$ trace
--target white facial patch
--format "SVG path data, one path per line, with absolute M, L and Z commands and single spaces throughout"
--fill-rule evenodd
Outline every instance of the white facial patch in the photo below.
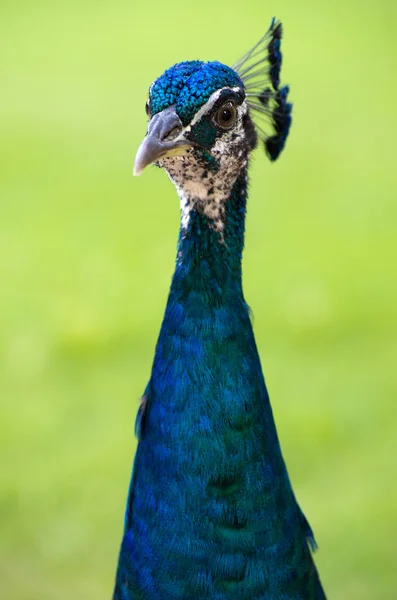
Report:
M 236 105 L 237 115 L 236 121 L 231 129 L 222 132 L 222 136 L 217 138 L 214 145 L 211 149 L 210 154 L 217 166 L 213 171 L 209 165 L 199 159 L 194 147 L 187 149 L 183 156 L 161 158 L 159 163 L 166 171 L 176 186 L 181 202 L 181 226 L 186 232 L 189 222 L 190 214 L 193 209 L 203 213 L 208 219 L 210 228 L 221 233 L 224 227 L 226 201 L 240 172 L 246 166 L 248 159 L 247 147 L 245 141 L 246 134 L 243 121 L 249 107 L 245 100 L 241 105 Z M 213 93 L 205 105 L 201 107 L 191 122 L 181 133 L 179 137 L 184 138 L 199 120 L 210 112 L 223 90 L 228 88 L 223 88 Z M 238 87 L 232 91 L 239 91 Z

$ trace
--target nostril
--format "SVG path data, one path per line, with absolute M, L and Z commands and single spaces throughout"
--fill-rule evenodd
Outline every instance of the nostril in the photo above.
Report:
M 162 141 L 171 141 L 175 139 L 181 133 L 182 129 L 183 128 L 179 125 L 174 125 L 171 129 L 167 129 L 163 132 L 161 137 Z

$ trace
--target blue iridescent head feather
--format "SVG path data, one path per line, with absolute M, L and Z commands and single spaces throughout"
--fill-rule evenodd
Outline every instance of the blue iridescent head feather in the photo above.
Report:
M 216 61 L 206 63 L 201 61 L 187 61 L 175 65 L 168 70 L 152 84 L 150 91 L 150 112 L 152 116 L 174 104 L 176 105 L 176 112 L 185 126 L 189 123 L 196 113 L 207 101 L 214 92 L 223 87 L 237 87 L 244 88 L 244 84 L 236 72 L 231 68 Z
M 222 88 L 239 88 L 246 98 L 257 133 L 263 144 L 268 157 L 273 161 L 277 159 L 285 144 L 290 129 L 292 105 L 287 102 L 289 87 L 285 86 L 280 89 L 280 74 L 282 62 L 281 44 L 282 26 L 280 22 L 273 19 L 267 32 L 252 49 L 248 52 L 231 68 L 219 62 L 188 61 L 176 64 L 161 75 L 151 86 L 149 95 L 148 106 L 151 118 L 174 104 L 177 115 L 185 127 L 190 123 L 197 112 L 209 99 L 213 93 Z

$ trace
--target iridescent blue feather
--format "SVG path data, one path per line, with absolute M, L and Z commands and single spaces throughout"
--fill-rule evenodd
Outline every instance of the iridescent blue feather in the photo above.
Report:
M 150 128 L 137 156 L 164 168 L 177 187 L 181 202 L 181 221 L 175 270 L 156 349 L 151 374 L 138 412 L 135 431 L 139 440 L 130 484 L 113 600 L 326 600 L 311 552 L 316 548 L 313 533 L 296 500 L 283 458 L 242 285 L 242 260 L 248 189 L 247 168 L 259 135 L 271 160 L 275 160 L 283 149 L 291 123 L 291 105 L 287 100 L 289 88 L 280 86 L 282 24 L 273 20 L 268 33 L 232 69 L 218 62 L 191 61 L 174 65 L 151 85 L 147 107 Z

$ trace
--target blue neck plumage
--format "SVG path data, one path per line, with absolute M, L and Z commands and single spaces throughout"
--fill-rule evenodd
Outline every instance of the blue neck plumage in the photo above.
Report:
M 193 295 L 201 295 L 202 301 L 210 305 L 221 305 L 236 294 L 242 296 L 241 269 L 241 264 L 244 241 L 244 235 L 246 204 L 247 180 L 245 169 L 237 178 L 231 190 L 228 198 L 222 201 L 222 214 L 218 222 L 211 221 L 199 208 L 190 208 L 187 223 L 182 222 L 178 244 L 177 263 L 171 287 L 170 296 L 176 295 L 183 298 Z

